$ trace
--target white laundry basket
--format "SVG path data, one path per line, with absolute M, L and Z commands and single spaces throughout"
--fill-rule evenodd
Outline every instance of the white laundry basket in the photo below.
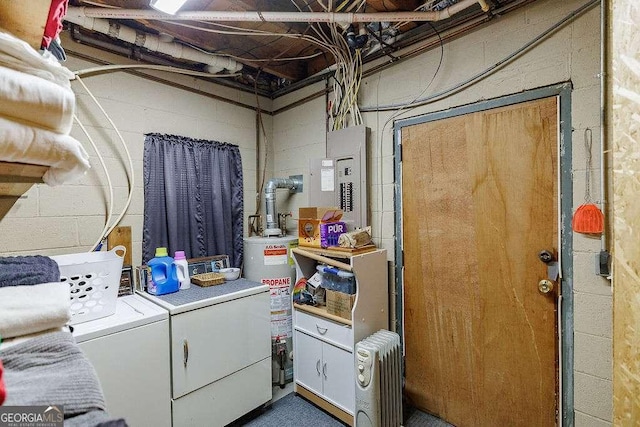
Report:
M 108 316 L 115 313 L 118 290 L 122 273 L 123 259 L 127 249 L 123 246 L 118 246 L 109 251 L 91 252 L 54 256 L 50 257 L 59 265 L 61 281 L 69 283 L 71 294 L 71 319 L 69 324 L 76 324 Z

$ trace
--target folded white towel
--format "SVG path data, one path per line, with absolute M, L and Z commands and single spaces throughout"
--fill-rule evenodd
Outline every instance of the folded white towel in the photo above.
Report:
M 0 66 L 0 115 L 38 126 L 42 128 L 60 133 L 68 134 L 72 128 L 75 105 L 75 96 L 71 89 L 65 88 L 42 78 Z
M 68 69 L 60 64 L 50 52 L 45 51 L 41 54 L 24 41 L 0 29 L 0 65 L 19 71 L 31 74 L 51 81 L 63 87 L 70 88 L 70 80 L 75 78 L 74 74 Z
M 0 335 L 7 338 L 21 336 L 63 326 L 70 320 L 70 288 L 68 283 L 59 283 L 49 283 L 27 286 L 12 286 L 0 288 Z
M 83 147 L 77 140 L 70 136 L 49 131 L 8 119 L 0 116 L 0 161 L 19 162 L 51 166 L 42 179 L 48 184 L 54 186 L 81 176 L 90 168 L 89 157 Z

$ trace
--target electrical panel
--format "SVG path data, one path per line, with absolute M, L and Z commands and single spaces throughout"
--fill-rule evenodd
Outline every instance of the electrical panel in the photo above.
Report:
M 345 222 L 350 230 L 369 225 L 369 214 L 367 192 L 367 173 L 366 169 L 367 153 L 367 143 L 369 135 L 369 129 L 364 126 L 357 126 L 334 131 L 329 133 L 327 139 L 327 159 L 310 159 L 310 183 L 309 204 L 313 206 L 335 206 L 341 208 L 344 214 L 341 220 Z

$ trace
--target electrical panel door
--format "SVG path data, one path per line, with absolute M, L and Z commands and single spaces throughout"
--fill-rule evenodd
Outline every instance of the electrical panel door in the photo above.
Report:
M 310 206 L 335 206 L 341 208 L 344 213 L 342 219 L 351 230 L 369 225 L 369 213 L 367 193 L 367 173 L 366 166 L 369 129 L 364 126 L 357 126 L 334 131 L 329 133 L 327 139 L 327 159 L 311 159 L 310 164 L 310 185 L 311 189 L 309 199 Z

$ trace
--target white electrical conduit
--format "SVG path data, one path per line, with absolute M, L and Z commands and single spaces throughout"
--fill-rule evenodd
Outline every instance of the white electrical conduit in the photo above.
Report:
M 279 33 L 250 30 L 235 31 L 221 30 L 186 24 L 178 22 L 167 22 L 170 24 L 193 29 L 206 32 L 229 35 L 252 36 L 280 37 L 297 39 L 301 39 L 320 46 L 328 50 L 333 49 L 333 46 L 328 44 L 328 41 L 324 41 L 312 36 L 298 33 Z M 220 56 L 233 57 L 233 55 L 226 54 L 219 54 Z M 202 49 L 193 48 L 196 49 L 202 52 Z M 212 54 L 207 52 L 210 56 Z
M 129 192 L 127 200 L 124 207 L 118 217 L 110 228 L 101 236 L 101 240 L 107 237 L 119 223 L 125 214 L 130 205 L 134 189 L 134 170 L 131 155 L 125 141 L 120 132 L 110 117 L 92 93 L 84 83 L 78 74 L 76 74 L 76 79 L 82 86 L 98 107 L 107 119 L 115 131 L 119 138 L 125 151 L 129 165 Z
M 124 11 L 124 9 L 77 8 L 69 6 L 64 20 L 79 25 L 84 28 L 99 32 L 144 48 L 154 52 L 158 52 L 176 58 L 206 64 L 207 71 L 211 73 L 217 73 L 223 70 L 228 70 L 235 73 L 242 69 L 242 65 L 228 57 L 206 54 L 175 42 L 162 42 L 158 36 L 150 34 L 142 34 L 131 28 L 110 22 L 105 19 L 98 19 L 87 14 L 87 10 L 102 10 L 117 13 Z
M 413 109 L 425 105 L 432 103 L 459 92 L 465 88 L 491 75 L 496 71 L 507 65 L 534 46 L 574 19 L 580 16 L 592 7 L 600 3 L 600 0 L 591 0 L 572 12 L 531 40 L 517 50 L 501 60 L 471 77 L 455 85 L 435 94 L 422 98 L 417 98 L 412 101 L 404 103 L 398 103 L 365 107 L 360 107 L 361 112 L 370 112 L 396 110 L 409 108 Z
M 249 62 L 279 62 L 310 59 L 314 58 L 323 54 L 323 52 L 318 52 L 316 53 L 302 56 L 288 57 L 281 57 L 265 59 L 247 58 L 242 57 L 226 53 L 220 55 L 226 56 L 234 59 Z M 181 42 L 184 44 L 192 48 L 203 52 L 208 54 L 210 53 L 198 47 L 185 42 Z M 204 28 L 194 26 L 193 28 L 200 30 Z M 238 74 L 228 75 L 222 75 L 222 77 L 227 76 L 234 76 Z M 254 35 L 252 34 L 245 34 L 240 35 Z M 178 23 L 171 23 L 174 24 L 180 24 Z M 214 32 L 217 30 L 213 30 Z
M 378 12 L 372 13 L 309 12 L 231 11 L 185 11 L 170 15 L 153 10 L 118 9 L 104 8 L 70 7 L 65 18 L 73 22 L 89 18 L 116 19 L 136 19 L 169 21 L 180 20 L 223 21 L 248 22 L 290 22 L 313 23 L 322 22 L 339 24 L 345 27 L 351 23 L 390 22 L 399 22 L 410 21 L 414 22 L 433 21 L 440 21 L 448 18 L 457 13 L 478 3 L 484 9 L 488 10 L 485 0 L 463 0 L 447 8 L 439 11 Z
M 97 147 L 93 139 L 90 135 L 86 129 L 84 125 L 74 113 L 74 118 L 76 122 L 80 127 L 88 139 L 94 150 L 105 173 L 108 185 L 109 193 L 109 207 L 107 216 L 105 221 L 105 225 L 101 233 L 99 238 L 90 249 L 90 252 L 94 251 L 99 245 L 105 236 L 110 224 L 113 212 L 113 205 L 114 207 L 113 198 L 113 187 L 109 172 L 105 164 L 104 160 Z

